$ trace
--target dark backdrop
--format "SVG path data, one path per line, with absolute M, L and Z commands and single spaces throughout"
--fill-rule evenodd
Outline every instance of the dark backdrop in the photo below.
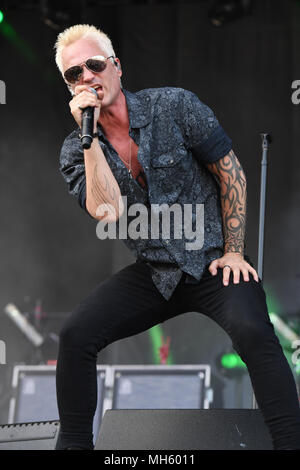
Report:
M 223 127 L 233 141 L 233 147 L 247 175 L 248 183 L 247 251 L 256 266 L 257 257 L 261 158 L 261 132 L 271 132 L 274 140 L 269 153 L 265 247 L 264 283 L 270 310 L 284 316 L 297 316 L 300 310 L 299 223 L 299 156 L 298 148 L 300 108 L 291 102 L 291 82 L 300 78 L 297 52 L 300 36 L 300 5 L 293 1 L 257 0 L 251 15 L 217 29 L 209 24 L 207 13 L 210 1 L 157 4 L 96 6 L 87 7 L 80 21 L 98 26 L 110 35 L 123 69 L 123 86 L 132 91 L 148 87 L 177 86 L 191 90 L 213 109 Z M 55 66 L 53 46 L 58 33 L 43 23 L 39 8 L 16 8 L 8 13 L 6 20 L 13 29 L 9 32 L 2 29 L 0 36 L 1 52 L 0 79 L 5 81 L 7 90 L 6 104 L 1 106 L 0 170 L 1 240 L 0 287 L 0 338 L 7 343 L 7 366 L 0 366 L 2 378 L 16 362 L 35 362 L 35 357 L 24 339 L 2 312 L 6 304 L 12 302 L 31 315 L 38 299 L 42 302 L 45 325 L 58 332 L 67 314 L 100 282 L 134 259 L 120 241 L 99 241 L 96 236 L 96 224 L 79 207 L 76 200 L 68 195 L 67 188 L 58 171 L 58 158 L 63 139 L 75 127 L 68 106 L 70 96 Z M 228 338 L 211 322 L 197 314 L 192 312 L 163 324 L 163 332 L 170 337 L 174 363 L 202 363 L 212 361 L 216 354 L 230 344 Z M 107 363 L 152 363 L 148 333 L 111 345 L 100 354 L 100 361 Z

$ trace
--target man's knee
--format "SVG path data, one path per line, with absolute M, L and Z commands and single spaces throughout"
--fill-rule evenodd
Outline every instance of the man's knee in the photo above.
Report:
M 259 318 L 259 315 L 254 315 L 250 308 L 248 312 L 244 312 L 237 321 L 233 329 L 232 339 L 234 348 L 240 355 L 240 356 L 245 358 L 261 354 L 271 349 L 280 347 L 280 345 L 272 324 L 268 318 Z
M 63 326 L 60 332 L 59 338 L 60 340 L 60 345 L 62 345 L 68 347 L 74 347 L 78 344 L 82 342 L 83 338 L 82 332 L 80 326 L 77 326 L 75 322 L 74 322 L 70 319 L 68 319 Z
M 241 289 L 236 288 L 232 290 L 224 308 L 229 310 L 226 316 L 230 323 L 231 336 L 233 337 L 234 342 L 242 348 L 257 347 L 275 336 L 273 326 L 270 320 L 263 290 L 258 288 L 259 286 L 255 289 L 251 286 L 241 286 Z
M 88 352 L 92 354 L 97 354 L 101 349 L 105 347 L 105 339 L 98 335 L 96 336 L 92 328 L 89 328 L 87 324 L 71 316 L 65 323 L 62 328 L 60 332 L 59 339 L 60 348 L 66 350 L 71 350 L 75 351 Z

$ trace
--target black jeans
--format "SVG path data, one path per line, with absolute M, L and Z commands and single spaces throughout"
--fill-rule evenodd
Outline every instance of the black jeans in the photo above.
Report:
M 56 448 L 58 450 L 73 446 L 93 449 L 92 423 L 97 403 L 97 388 L 96 373 L 97 353 L 113 342 L 142 332 L 177 315 L 187 312 L 201 312 L 216 321 L 229 335 L 235 348 L 247 366 L 258 405 L 269 428 L 275 449 L 300 449 L 300 411 L 294 379 L 269 318 L 265 298 L 265 294 L 260 282 L 256 282 L 250 274 L 250 281 L 244 281 L 241 274 L 240 284 L 233 284 L 232 273 L 228 287 L 223 285 L 221 268 L 216 276 L 212 276 L 207 269 L 199 284 L 186 284 L 183 277 L 170 300 L 166 301 L 158 291 L 152 281 L 150 269 L 146 264 L 137 262 L 123 269 L 101 284 L 82 302 L 66 322 L 61 332 L 57 368 L 57 395 L 60 423 L 60 431 Z

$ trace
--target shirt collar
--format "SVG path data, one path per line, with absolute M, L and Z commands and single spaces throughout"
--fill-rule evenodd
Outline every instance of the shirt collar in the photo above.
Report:
M 126 100 L 129 117 L 130 125 L 131 128 L 140 128 L 146 126 L 151 121 L 150 110 L 150 97 L 148 96 L 142 98 L 135 93 L 132 93 L 124 89 L 123 90 Z
M 129 90 L 121 89 L 125 96 L 128 112 L 129 116 L 130 128 L 140 128 L 145 126 L 150 123 L 151 119 L 150 112 L 150 97 L 143 98 L 134 93 L 127 91 Z M 102 127 L 98 125 L 98 134 L 103 135 Z

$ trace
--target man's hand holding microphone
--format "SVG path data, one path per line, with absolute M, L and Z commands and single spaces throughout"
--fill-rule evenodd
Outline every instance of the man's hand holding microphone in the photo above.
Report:
M 90 148 L 93 138 L 93 134 L 97 132 L 97 123 L 100 114 L 101 104 L 104 94 L 100 89 L 99 94 L 94 88 L 87 85 L 79 85 L 75 87 L 75 93 L 73 99 L 69 103 L 71 113 L 81 130 L 81 140 L 83 148 L 86 149 Z

